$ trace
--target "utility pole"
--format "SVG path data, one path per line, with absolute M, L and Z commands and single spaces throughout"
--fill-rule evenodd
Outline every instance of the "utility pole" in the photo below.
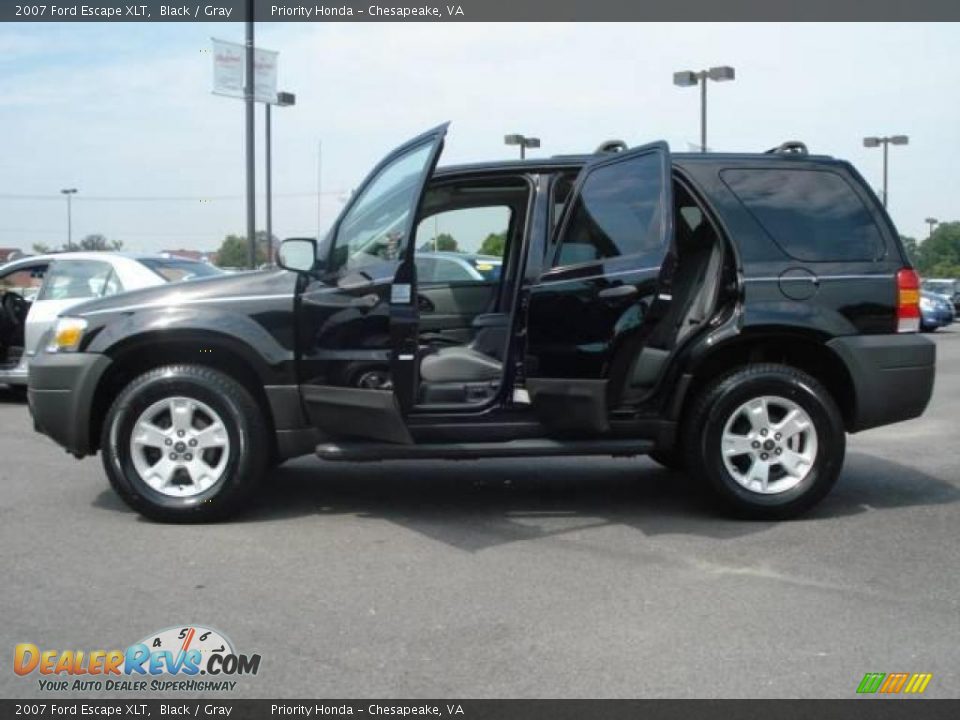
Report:
M 254 93 L 255 89 L 254 42 L 254 0 L 246 0 L 246 34 L 244 103 L 245 107 L 246 185 L 246 222 L 248 245 L 248 264 L 251 269 L 256 269 L 255 192 L 255 116 Z

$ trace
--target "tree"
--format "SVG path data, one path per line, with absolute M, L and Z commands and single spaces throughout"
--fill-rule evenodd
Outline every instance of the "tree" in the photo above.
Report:
M 426 251 L 461 252 L 455 238 L 448 233 L 441 233 L 421 244 L 420 251 Z
M 506 231 L 499 233 L 490 233 L 483 241 L 479 249 L 478 254 L 502 257 L 504 252 L 506 241 Z
M 44 243 L 35 243 L 31 246 L 34 252 L 40 254 L 49 254 L 62 252 L 77 251 L 93 252 L 118 251 L 122 250 L 123 246 L 123 241 L 117 240 L 108 240 L 105 235 L 98 233 L 94 233 L 86 236 L 77 243 L 68 246 L 65 242 L 61 247 L 52 247 Z
M 918 264 L 918 245 L 915 238 L 901 235 L 900 240 L 911 263 L 916 267 Z
M 922 276 L 960 278 L 960 222 L 956 221 L 940 224 L 928 239 L 918 245 L 916 267 Z
M 102 234 L 97 233 L 95 234 L 90 234 L 81 239 L 78 245 L 79 250 L 90 252 L 107 251 L 117 251 L 121 250 L 123 246 L 123 242 L 118 240 L 109 240 Z
M 223 241 L 218 251 L 216 264 L 222 267 L 243 268 L 249 267 L 248 244 L 245 236 L 230 234 Z M 272 260 L 273 253 L 272 243 L 268 253 L 266 233 L 259 230 L 255 235 L 256 241 L 256 265 L 259 266 Z

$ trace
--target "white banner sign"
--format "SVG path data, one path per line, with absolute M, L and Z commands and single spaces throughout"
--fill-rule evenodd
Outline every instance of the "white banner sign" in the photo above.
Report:
M 213 93 L 232 97 L 243 98 L 245 91 L 245 45 L 221 40 L 213 38 L 214 73 L 213 78 Z M 277 88 L 277 64 L 278 52 L 254 48 L 254 97 L 257 102 L 276 104 Z

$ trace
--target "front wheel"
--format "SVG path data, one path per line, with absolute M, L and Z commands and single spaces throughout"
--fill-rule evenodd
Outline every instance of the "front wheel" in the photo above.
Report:
M 742 369 L 721 378 L 705 388 L 695 403 L 686 423 L 685 436 L 690 472 L 703 479 L 719 500 L 737 515 L 757 519 L 784 519 L 796 516 L 810 508 L 827 494 L 837 480 L 845 455 L 845 431 L 841 414 L 833 398 L 819 382 L 806 373 L 788 366 L 765 364 Z
M 259 405 L 243 385 L 219 371 L 200 366 L 184 365 L 156 368 L 136 378 L 119 395 L 106 416 L 101 441 L 103 463 L 111 485 L 131 508 L 152 519 L 167 522 L 202 522 L 223 519 L 239 509 L 261 480 L 270 459 L 268 436 Z

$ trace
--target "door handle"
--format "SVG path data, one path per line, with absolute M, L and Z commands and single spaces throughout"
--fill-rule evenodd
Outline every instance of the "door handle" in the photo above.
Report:
M 427 297 L 423 295 L 418 295 L 417 298 L 418 310 L 426 312 L 431 312 L 435 310 L 435 306 L 433 302 Z
M 380 301 L 380 296 L 375 293 L 370 293 L 353 299 L 350 302 L 350 306 L 359 307 L 367 309 L 373 309 Z
M 638 289 L 633 285 L 622 284 L 605 288 L 598 292 L 598 297 L 605 300 L 624 299 L 634 296 L 638 293 Z

